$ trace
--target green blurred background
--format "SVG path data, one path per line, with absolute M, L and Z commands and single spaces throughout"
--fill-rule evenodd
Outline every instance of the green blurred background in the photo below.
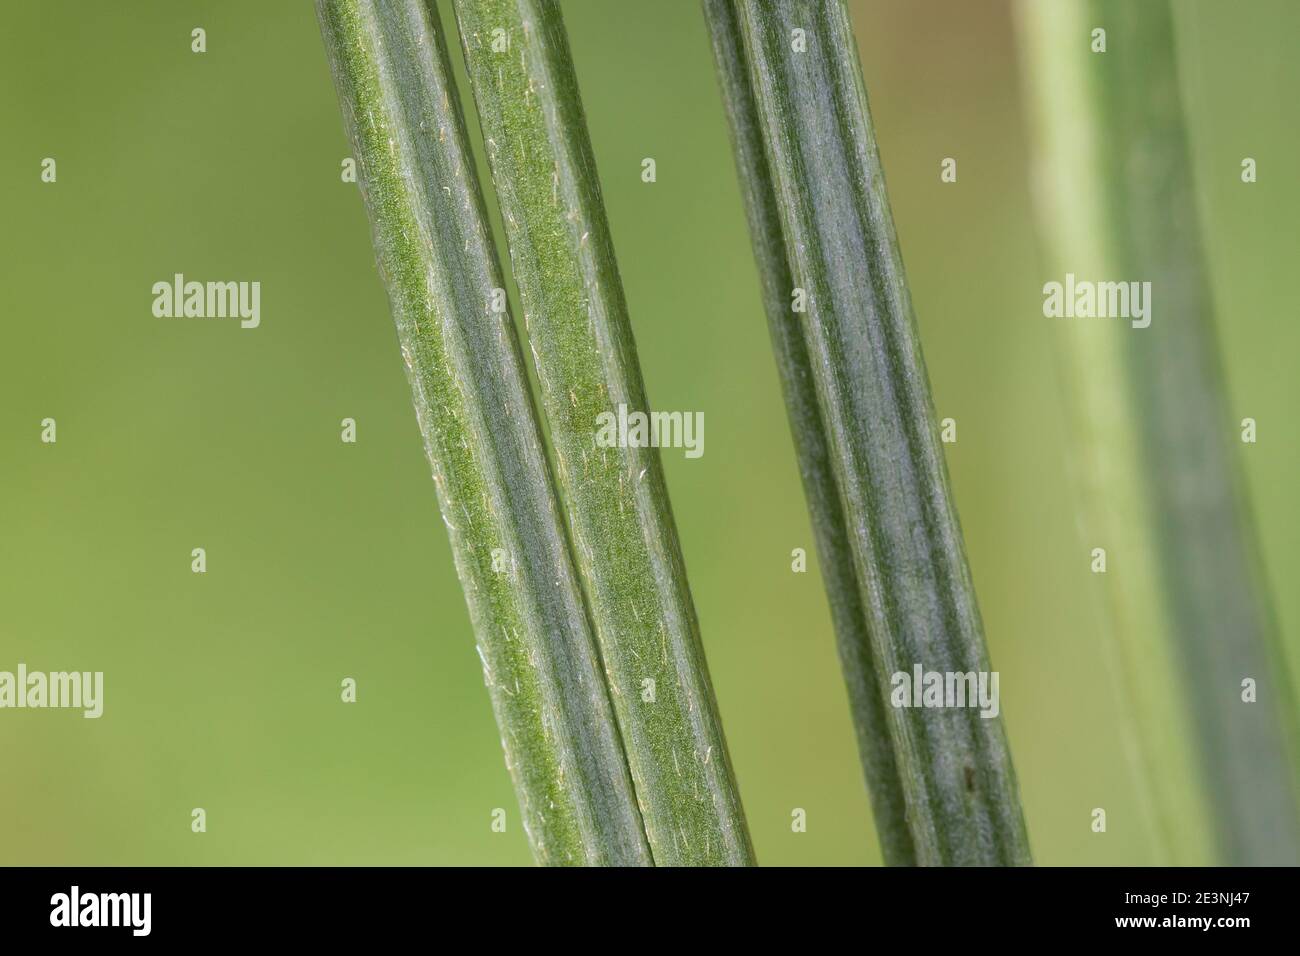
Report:
M 104 670 L 105 715 L 96 722 L 73 711 L 0 710 L 0 864 L 522 864 L 530 861 L 418 433 L 359 194 L 339 176 L 348 149 L 310 3 L 239 0 L 105 4 L 51 0 L 7 8 L 0 52 L 5 121 L 0 259 L 6 296 L 0 354 L 0 670 Z M 813 546 L 761 306 L 704 22 L 696 1 L 565 0 L 568 26 L 649 393 L 656 406 L 706 412 L 707 454 L 663 456 L 712 672 L 758 856 L 766 864 L 879 863 L 819 573 L 791 574 L 790 549 Z M 866 77 L 939 414 L 958 419 L 959 443 L 946 447 L 1038 863 L 1143 863 L 1150 858 L 1120 740 L 1067 469 L 1066 421 L 1040 296 L 1043 277 L 1028 197 L 1027 146 L 1010 11 L 1004 2 L 885 0 L 852 4 Z M 1300 6 L 1283 0 L 1234 4 L 1179 1 L 1182 66 L 1234 419 L 1256 417 L 1260 443 L 1241 448 L 1293 674 L 1300 656 L 1300 501 L 1294 493 L 1300 442 L 1293 360 L 1300 338 L 1289 280 L 1300 254 L 1295 103 Z M 150 286 L 179 272 L 190 278 L 262 282 L 262 327 L 243 331 L 236 322 L 153 318 Z M 958 158 L 959 183 L 940 184 L 939 161 Z M 1259 183 L 1239 182 L 1241 157 L 1258 159 Z M 58 444 L 39 442 L 42 418 L 58 419 Z M 340 442 L 341 418 L 357 419 L 358 444 Z M 1092 834 L 1090 810 L 1107 808 L 1108 833 Z M 190 573 L 192 548 L 207 549 L 208 573 Z M 340 702 L 340 680 L 357 679 L 358 703 Z M 507 833 L 489 830 L 492 808 L 508 808 Z M 58 183 L 40 182 L 42 158 L 57 159 Z M 807 833 L 790 832 L 791 808 L 807 809 Z M 191 808 L 207 810 L 207 833 L 191 833 Z M 190 52 L 190 30 L 207 30 L 207 53 Z M 657 159 L 658 182 L 640 182 L 645 156 Z

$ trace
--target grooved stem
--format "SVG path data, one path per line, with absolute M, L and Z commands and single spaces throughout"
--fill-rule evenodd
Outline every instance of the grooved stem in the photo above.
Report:
M 658 865 L 742 865 L 754 860 L 717 710 L 657 448 L 602 444 L 598 439 L 600 415 L 650 413 L 559 5 L 547 0 L 457 0 L 455 6 L 468 70 L 497 191 L 555 453 L 557 474 L 650 847 Z
M 477 637 L 484 673 L 535 857 L 545 864 L 648 864 L 650 856 L 540 439 L 540 433 L 513 324 L 507 314 L 492 312 L 493 290 L 504 287 L 485 216 L 436 7 L 421 0 L 317 0 L 317 11 L 345 121 L 357 158 L 380 273 L 389 295 L 419 425 Z

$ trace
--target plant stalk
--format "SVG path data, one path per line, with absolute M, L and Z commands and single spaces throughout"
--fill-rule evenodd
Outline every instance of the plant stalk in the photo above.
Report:
M 317 11 L 345 121 L 358 163 L 380 273 L 388 292 L 420 428 L 477 638 L 484 673 L 534 854 L 544 864 L 648 864 L 650 857 L 544 454 L 516 332 L 508 314 L 493 311 L 494 290 L 504 287 L 491 241 L 436 7 L 421 0 L 317 0 Z
M 1087 1 L 1021 3 L 1019 20 L 1037 135 L 1040 212 L 1055 267 L 1091 281 L 1150 282 L 1149 327 L 1137 328 L 1120 318 L 1059 318 L 1059 344 L 1079 436 L 1085 526 L 1091 545 L 1107 548 L 1109 567 L 1101 585 L 1111 614 L 1108 640 L 1117 646 L 1124 700 L 1137 736 L 1139 785 L 1147 796 L 1156 856 L 1163 863 L 1300 864 L 1300 801 L 1296 783 L 1294 699 L 1260 569 L 1257 547 L 1234 451 L 1236 427 L 1229 422 L 1179 86 L 1171 6 L 1162 0 L 1133 3 Z M 1256 703 L 1242 698 L 1245 678 L 1256 681 Z M 1097 28 L 1105 29 L 1105 52 L 1093 52 Z
M 890 739 L 880 675 L 873 656 L 866 614 L 859 594 L 847 528 L 815 388 L 813 371 L 798 315 L 790 310 L 790 292 L 795 286 L 787 254 L 776 191 L 766 154 L 734 0 L 704 0 L 703 4 L 730 129 L 740 185 L 762 289 L 762 296 L 837 640 L 838 649 L 883 858 L 887 865 L 913 865 L 917 860 L 905 816 L 905 799 Z
M 657 448 L 601 442 L 602 417 L 651 412 L 646 396 L 563 21 L 557 4 L 546 0 L 457 0 L 455 8 L 471 83 L 500 204 L 555 455 L 556 469 L 649 844 L 658 865 L 743 865 L 754 860 L 717 710 Z
M 915 707 L 904 690 L 918 666 L 926 673 L 991 675 L 981 622 L 942 454 L 929 389 L 849 18 L 842 1 L 772 0 L 735 6 L 794 287 L 787 293 L 800 317 L 877 674 L 879 699 L 894 698 L 885 710 L 917 862 L 924 865 L 1027 865 L 1030 855 L 1014 770 L 1000 717 L 965 706 Z

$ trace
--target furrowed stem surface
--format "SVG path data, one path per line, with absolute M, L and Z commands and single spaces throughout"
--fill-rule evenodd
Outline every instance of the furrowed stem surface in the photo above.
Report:
M 793 280 L 808 297 L 803 329 L 841 501 L 882 697 L 889 697 L 891 674 L 923 672 L 987 674 L 990 670 L 983 632 L 934 420 L 931 399 L 847 11 L 841 1 L 772 0 L 736 6 Z M 886 710 L 917 860 L 921 864 L 1026 864 L 1030 856 L 1014 771 L 1000 717 L 984 718 L 979 707 L 890 707 Z M 793 30 L 802 30 L 807 49 L 795 49 Z
M 1257 547 L 1232 448 L 1237 428 L 1230 423 L 1219 361 L 1178 79 L 1171 8 L 1164 0 L 1132 3 L 1089 1 L 1070 4 L 1035 2 L 1020 5 L 1022 45 L 1038 134 L 1041 213 L 1055 266 L 1086 281 L 1150 282 L 1149 327 L 1136 328 L 1122 318 L 1057 318 L 1059 343 L 1080 440 L 1079 461 L 1089 545 L 1107 548 L 1109 569 L 1099 582 L 1112 612 L 1108 639 L 1118 645 L 1124 702 L 1137 732 L 1139 781 L 1146 794 L 1158 859 L 1169 863 L 1292 864 L 1300 863 L 1300 828 L 1293 748 L 1296 717 L 1294 699 L 1258 566 Z M 1106 52 L 1092 52 L 1095 28 L 1106 29 Z M 1242 700 L 1244 678 L 1256 681 L 1256 703 Z
M 645 864 L 651 862 L 550 478 L 513 323 L 490 308 L 494 290 L 504 286 L 489 234 L 437 11 L 422 0 L 317 0 L 317 12 L 348 132 L 356 153 L 381 276 L 387 288 L 420 428 L 477 637 L 487 683 L 535 857 L 546 864 Z
M 718 75 L 731 130 L 736 163 L 775 354 L 836 635 L 859 747 L 884 860 L 889 865 L 916 864 L 916 855 L 906 821 L 904 795 L 889 735 L 881 679 L 876 666 L 854 570 L 853 556 L 817 398 L 811 362 L 798 315 L 791 311 L 790 294 L 795 285 L 787 256 L 776 193 L 766 155 L 734 0 L 704 0 Z
M 458 0 L 455 5 L 470 78 L 503 216 L 554 449 L 557 472 L 649 843 L 659 865 L 736 865 L 753 863 L 752 851 L 721 728 L 657 449 L 652 447 L 605 447 L 597 442 L 599 416 L 625 406 L 629 414 L 649 411 L 563 22 L 557 4 L 543 0 Z

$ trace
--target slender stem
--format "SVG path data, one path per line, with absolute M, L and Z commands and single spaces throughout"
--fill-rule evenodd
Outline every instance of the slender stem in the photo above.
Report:
M 489 235 L 436 7 L 421 0 L 317 0 L 317 10 L 345 120 L 357 157 L 381 275 L 387 287 L 420 427 L 475 630 L 487 684 L 535 855 L 541 863 L 645 864 L 650 858 L 540 440 L 517 337 L 508 315 L 492 312 L 493 290 L 504 286 Z
M 841 1 L 774 0 L 737 4 L 740 28 L 794 282 L 806 296 L 804 334 L 844 515 L 882 697 L 907 685 L 893 676 L 929 673 L 991 676 L 981 623 L 938 438 L 929 390 L 848 15 Z M 1014 771 L 1000 718 L 969 706 L 914 707 L 903 693 L 886 710 L 917 860 L 921 864 L 1024 864 L 1030 857 Z
M 1087 534 L 1111 562 L 1103 583 L 1111 612 L 1111 639 L 1118 647 L 1126 707 L 1133 716 L 1140 753 L 1138 778 L 1148 796 L 1159 858 L 1177 864 L 1205 862 L 1213 852 L 1228 864 L 1300 864 L 1300 825 L 1293 749 L 1296 730 L 1294 700 L 1258 567 L 1257 547 L 1231 445 L 1236 436 L 1227 413 L 1180 97 L 1171 10 L 1164 0 L 1130 3 L 1091 0 L 1076 4 L 1022 3 L 1023 46 L 1037 120 L 1043 220 L 1057 266 L 1087 281 L 1150 282 L 1148 327 L 1113 319 L 1056 319 L 1079 432 Z M 1257 703 L 1243 701 L 1243 679 L 1256 681 Z M 1092 52 L 1096 28 L 1105 29 L 1106 52 Z
M 824 425 L 817 403 L 813 372 L 798 315 L 790 310 L 790 296 L 795 284 L 787 255 L 775 188 L 764 147 L 734 0 L 704 0 L 719 79 L 730 125 L 737 168 L 775 354 L 818 551 L 856 731 L 859 752 L 872 801 L 873 814 L 885 862 L 890 865 L 916 864 L 915 852 L 906 821 L 904 795 L 889 735 L 881 679 L 875 662 L 856 580 L 844 512 L 841 506 Z
M 557 473 L 648 838 L 657 865 L 749 864 L 752 851 L 718 716 L 657 449 L 600 442 L 601 415 L 644 414 L 649 411 L 563 22 L 557 4 L 544 0 L 458 0 L 455 4 L 468 70 L 499 198 L 555 453 Z

